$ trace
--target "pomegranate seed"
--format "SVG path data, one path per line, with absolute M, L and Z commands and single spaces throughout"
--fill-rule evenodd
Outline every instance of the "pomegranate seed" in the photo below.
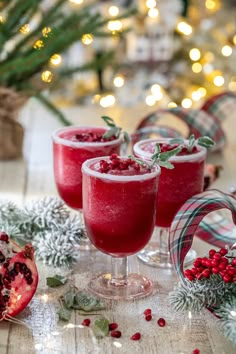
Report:
M 130 337 L 132 341 L 133 340 L 140 340 L 141 336 L 142 335 L 138 332 L 137 332 Z
M 119 330 L 113 330 L 115 331 L 111 331 L 111 337 L 118 338 L 120 338 L 122 334 L 121 333 Z
M 152 316 L 153 315 L 149 314 L 145 316 L 145 320 L 147 321 L 151 321 L 152 320 Z
M 148 315 L 150 315 L 152 312 L 152 310 L 148 308 L 149 309 L 147 309 L 143 312 L 145 316 Z
M 164 318 L 159 318 L 157 322 L 157 323 L 160 327 L 164 327 L 166 324 L 166 322 Z
M 200 350 L 198 349 L 194 349 L 192 353 L 193 354 L 200 354 Z
M 116 323 L 110 323 L 109 326 L 109 331 L 112 331 L 118 328 L 118 324 Z
M 118 157 L 118 155 L 116 154 L 111 154 L 110 159 L 111 160 L 119 158 Z
M 211 260 L 216 252 L 214 249 L 210 249 L 212 250 L 209 250 L 209 258 L 211 258 Z
M 221 248 L 220 251 L 219 251 L 222 256 L 226 255 L 228 252 L 225 248 Z
M 90 324 L 91 323 L 90 319 L 84 319 L 82 323 L 83 326 L 87 326 L 87 328 Z

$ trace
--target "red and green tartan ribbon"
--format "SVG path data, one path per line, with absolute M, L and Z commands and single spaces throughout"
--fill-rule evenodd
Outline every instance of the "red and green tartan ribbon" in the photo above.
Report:
M 136 130 L 134 136 L 139 136 L 139 139 L 147 138 L 154 133 L 157 126 L 159 118 L 163 116 L 163 114 L 172 114 L 178 117 L 188 125 L 189 131 L 189 135 L 194 134 L 197 138 L 201 136 L 208 136 L 214 140 L 215 142 L 214 150 L 221 149 L 224 145 L 226 140 L 224 132 L 221 126 L 221 121 L 231 114 L 236 108 L 236 95 L 231 92 L 226 92 L 213 96 L 206 101 L 200 109 L 189 109 L 189 110 L 179 107 L 168 109 L 160 109 L 143 118 Z M 168 133 L 168 130 L 164 130 L 162 136 L 166 137 Z M 173 137 L 173 128 L 169 137 Z M 177 129 L 175 134 L 181 134 Z M 145 127 L 147 131 L 143 131 Z
M 194 235 L 199 231 L 199 225 L 203 218 L 213 212 L 222 209 L 227 209 L 231 211 L 234 224 L 236 224 L 236 199 L 231 195 L 229 195 L 217 190 L 209 190 L 194 196 L 185 202 L 179 210 L 172 223 L 170 231 L 170 241 L 169 239 L 170 254 L 173 264 L 179 276 L 183 282 L 186 282 L 183 272 L 183 266 L 185 257 L 192 245 Z M 211 232 L 212 237 L 215 237 L 215 234 Z M 219 229 L 218 233 L 222 232 Z M 236 242 L 236 237 L 233 241 Z

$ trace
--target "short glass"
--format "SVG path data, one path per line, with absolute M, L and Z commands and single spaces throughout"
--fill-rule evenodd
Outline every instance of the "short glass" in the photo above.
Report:
M 111 273 L 100 274 L 91 279 L 89 283 L 89 290 L 99 296 L 110 299 L 130 299 L 143 297 L 151 294 L 153 289 L 152 282 L 147 278 L 141 275 L 128 273 L 128 262 L 127 257 L 140 251 L 149 241 L 155 225 L 156 211 L 156 203 L 157 191 L 160 169 L 157 165 L 150 170 L 146 169 L 142 175 L 136 171 L 130 173 L 126 171 L 107 173 L 99 172 L 99 165 L 101 158 L 88 160 L 82 165 L 83 183 L 83 202 L 84 218 L 88 236 L 95 247 L 104 253 L 112 256 L 113 269 Z M 109 161 L 109 157 L 103 157 L 102 160 Z
M 174 165 L 174 169 L 167 169 L 161 166 L 161 173 L 159 181 L 157 203 L 156 226 L 151 242 L 138 254 L 138 258 L 149 265 L 171 269 L 172 267 L 168 246 L 169 238 L 169 229 L 175 215 L 183 203 L 194 195 L 202 192 L 204 184 L 204 168 L 206 156 L 206 148 L 197 145 L 197 151 L 172 157 L 169 161 Z M 163 144 L 170 144 L 170 139 L 164 137 L 159 139 L 148 139 L 142 140 L 135 144 L 133 148 L 135 156 L 146 160 L 150 160 L 155 148 L 156 143 Z M 190 250 L 185 259 L 185 264 L 191 263 L 196 257 L 196 251 Z M 174 144 L 173 148 L 177 146 Z
M 90 141 L 81 142 L 76 139 L 76 134 L 84 134 L 93 133 L 99 135 L 103 135 L 109 128 L 92 126 L 93 127 L 81 126 L 71 126 L 59 129 L 53 132 L 52 136 L 53 140 L 54 175 L 58 193 L 67 206 L 79 212 L 83 223 L 82 202 L 82 176 L 81 167 L 83 162 L 90 158 L 113 154 L 114 153 L 119 154 L 120 152 L 122 141 L 122 136 L 114 140 L 103 142 L 88 142 Z M 90 243 L 86 240 L 81 243 L 81 249 L 90 249 Z

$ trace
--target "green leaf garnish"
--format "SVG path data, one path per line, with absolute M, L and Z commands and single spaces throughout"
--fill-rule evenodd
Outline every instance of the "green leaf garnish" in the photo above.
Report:
M 82 291 L 78 291 L 75 296 L 74 301 L 73 308 L 75 309 L 82 310 L 86 312 L 87 312 L 105 309 L 104 308 L 104 306 L 102 302 L 96 297 L 86 292 Z
M 170 140 L 169 143 L 172 144 L 181 144 L 182 146 L 187 148 L 189 152 L 192 152 L 194 146 L 197 145 L 197 144 L 206 148 L 209 148 L 215 145 L 214 141 L 209 137 L 207 136 L 200 137 L 197 139 L 196 140 L 194 134 L 192 134 L 189 138 L 188 144 L 184 139 L 179 138 L 175 138 Z
M 109 331 L 109 322 L 105 317 L 101 317 L 97 319 L 96 319 L 93 326 L 93 330 L 96 337 L 104 337 L 108 335 Z
M 105 116 L 100 117 L 103 119 L 106 124 L 110 127 L 116 127 L 116 125 L 114 121 L 111 117 Z
M 197 139 L 197 143 L 201 146 L 203 146 L 207 148 L 208 148 L 214 145 L 215 144 L 213 140 L 210 138 L 206 136 L 202 137 L 201 137 Z
M 69 321 L 71 317 L 72 311 L 72 310 L 67 308 L 63 306 L 62 306 L 57 313 L 59 317 L 59 319 L 65 321 Z
M 101 116 L 101 117 L 108 126 L 110 129 L 107 130 L 103 135 L 103 139 L 108 140 L 112 137 L 114 136 L 118 139 L 122 130 L 122 128 L 116 125 L 114 121 L 111 117 L 105 116 Z M 124 141 L 127 145 L 130 141 L 130 137 L 128 133 L 127 132 L 123 132 L 124 137 Z
M 182 147 L 180 146 L 177 147 L 169 151 L 163 152 L 164 153 L 159 153 L 159 160 L 163 162 L 167 161 L 172 157 L 177 155 L 182 149 Z
M 168 169 L 173 169 L 174 167 L 174 166 L 171 162 L 167 161 L 159 161 L 159 166 L 164 167 Z
M 77 292 L 77 288 L 75 287 L 71 287 L 61 298 L 66 307 L 66 308 L 71 309 L 73 309 L 74 305 L 74 300 Z
M 67 281 L 67 278 L 63 276 L 57 275 L 56 275 L 52 277 L 47 277 L 46 279 L 46 283 L 48 287 L 56 287 L 64 285 Z

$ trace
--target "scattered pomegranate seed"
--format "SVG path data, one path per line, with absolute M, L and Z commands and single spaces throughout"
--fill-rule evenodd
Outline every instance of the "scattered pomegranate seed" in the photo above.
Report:
M 120 338 L 122 334 L 119 330 L 114 330 L 112 331 L 111 332 L 111 337 L 118 338 Z
M 147 321 L 151 321 L 152 320 L 152 316 L 153 315 L 149 314 L 145 316 L 145 320 Z
M 110 323 L 109 326 L 109 331 L 112 331 L 118 328 L 118 324 L 116 323 Z
M 164 318 L 159 318 L 157 322 L 157 323 L 160 327 L 164 327 L 166 324 L 166 322 Z
M 91 323 L 90 319 L 84 319 L 82 323 L 83 326 L 87 326 L 87 328 L 90 324 Z
M 130 339 L 133 340 L 140 340 L 141 336 L 142 335 L 138 332 L 137 332 L 131 336 Z
M 147 309 L 143 312 L 145 316 L 150 315 L 152 312 L 153 311 L 149 308 Z
M 198 349 L 194 349 L 192 353 L 193 354 L 200 354 L 200 350 Z

